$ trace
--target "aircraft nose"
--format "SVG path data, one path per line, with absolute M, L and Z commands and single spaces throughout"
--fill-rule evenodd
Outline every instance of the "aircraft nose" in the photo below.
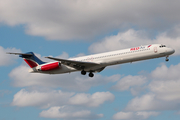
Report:
M 172 54 L 176 51 L 174 49 L 170 48 L 170 53 Z

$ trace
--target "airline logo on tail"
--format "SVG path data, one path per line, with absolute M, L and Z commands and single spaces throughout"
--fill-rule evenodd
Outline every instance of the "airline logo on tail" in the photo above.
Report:
M 38 64 L 34 61 L 29 59 L 23 58 L 26 63 L 32 68 L 38 66 Z

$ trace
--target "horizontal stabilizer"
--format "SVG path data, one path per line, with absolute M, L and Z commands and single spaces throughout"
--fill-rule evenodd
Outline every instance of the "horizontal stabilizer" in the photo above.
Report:
M 34 54 L 29 54 L 25 53 L 27 54 L 23 53 L 13 53 L 7 52 L 9 53 L 5 53 L 8 54 L 21 55 L 32 56 Z

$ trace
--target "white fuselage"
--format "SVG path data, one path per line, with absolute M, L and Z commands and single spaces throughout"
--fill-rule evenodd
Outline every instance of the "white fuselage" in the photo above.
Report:
M 164 46 L 164 47 L 160 44 L 154 44 L 152 45 L 148 45 L 131 48 L 120 50 L 109 52 L 102 53 L 98 54 L 90 55 L 81 57 L 73 58 L 72 58 L 68 60 L 80 61 L 85 62 L 98 63 L 98 65 L 86 68 L 83 69 L 88 72 L 91 71 L 95 72 L 99 72 L 104 68 L 107 66 L 113 65 L 126 63 L 138 61 L 143 60 L 156 58 L 168 56 L 174 53 L 174 49 L 170 48 Z M 58 74 L 71 72 L 76 71 L 81 71 L 79 70 L 74 68 L 61 64 L 61 67 L 58 69 L 51 71 L 39 72 L 43 73 L 52 74 Z

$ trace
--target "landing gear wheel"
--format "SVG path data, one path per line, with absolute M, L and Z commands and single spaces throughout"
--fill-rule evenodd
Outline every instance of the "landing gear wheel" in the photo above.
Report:
M 82 70 L 81 73 L 82 75 L 86 75 L 86 71 Z
M 169 56 L 166 57 L 166 62 L 170 61 L 169 60 L 168 58 Z
M 89 77 L 93 77 L 94 75 L 91 71 L 89 74 Z

